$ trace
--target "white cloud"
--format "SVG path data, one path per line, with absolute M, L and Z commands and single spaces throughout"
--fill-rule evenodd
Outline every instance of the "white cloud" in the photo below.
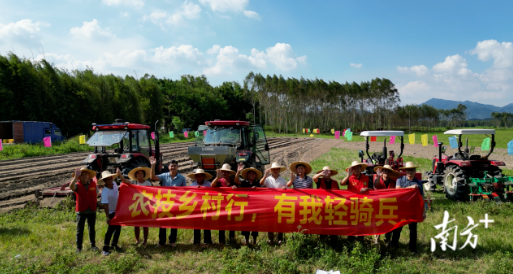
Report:
M 260 20 L 259 14 L 253 11 L 245 10 L 243 10 L 244 15 L 249 18 Z
M 397 70 L 402 73 L 407 73 L 412 72 L 416 74 L 418 76 L 423 76 L 427 74 L 429 70 L 426 66 L 422 65 L 415 65 L 411 67 L 410 68 L 406 67 L 397 66 Z
M 81 39 L 85 39 L 99 41 L 109 40 L 117 37 L 108 29 L 102 29 L 99 25 L 98 20 L 94 19 L 90 22 L 83 22 L 82 27 L 77 27 L 70 29 L 70 33 L 76 38 Z
M 445 61 L 437 64 L 432 67 L 433 71 L 438 73 L 447 74 L 457 74 L 463 76 L 464 76 L 472 75 L 472 72 L 468 69 L 467 68 L 468 65 L 466 59 L 465 59 L 461 56 L 457 54 L 455 55 L 446 57 Z
M 10 41 L 15 41 L 25 43 L 29 42 L 31 40 L 35 40 L 39 38 L 39 34 L 41 30 L 41 27 L 48 27 L 51 25 L 46 22 L 33 22 L 29 19 L 24 19 L 14 23 L 4 24 L 6 25 L 0 23 L 0 43 Z
M 210 6 L 211 9 L 216 12 L 241 12 L 243 11 L 245 6 L 249 3 L 249 0 L 198 0 L 201 4 Z
M 207 50 L 207 54 L 218 54 L 220 50 L 221 46 L 220 48 L 220 45 L 214 45 L 213 47 Z
M 148 16 L 143 16 L 143 21 L 149 20 L 153 23 L 159 25 L 163 30 L 167 26 L 176 27 L 181 26 L 186 24 L 186 19 L 196 19 L 200 18 L 201 9 L 198 5 L 185 1 L 180 8 L 173 13 L 169 14 L 165 11 L 161 10 L 157 10 L 153 12 Z
M 513 66 L 513 43 L 509 42 L 504 42 L 500 43 L 495 40 L 483 40 L 485 41 L 478 42 L 476 48 L 470 51 L 471 54 L 475 55 L 477 54 L 478 59 L 485 62 L 494 59 L 494 68 L 507 68 Z
M 123 17 L 127 17 L 128 18 L 130 16 L 128 12 L 120 12 L 120 16 Z
M 109 6 L 126 5 L 132 6 L 136 8 L 142 8 L 145 4 L 143 0 L 102 0 L 102 3 Z
M 363 65 L 360 63 L 350 63 L 350 66 L 358 69 L 362 67 Z

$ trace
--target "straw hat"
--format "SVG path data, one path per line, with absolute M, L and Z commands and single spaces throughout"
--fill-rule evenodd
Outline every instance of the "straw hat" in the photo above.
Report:
M 81 168 L 80 171 L 83 172 L 88 172 L 90 175 L 90 179 L 92 179 L 96 176 L 97 172 L 86 168 Z M 76 175 L 75 174 L 73 171 L 72 178 Z
M 396 171 L 392 169 L 393 168 L 389 165 L 385 165 L 383 166 L 378 166 L 374 168 L 374 170 L 376 173 L 378 169 L 385 169 L 390 171 L 391 172 L 391 176 L 394 177 L 395 175 L 395 177 L 399 176 L 399 172 Z
M 228 164 L 223 164 L 220 170 L 222 171 L 226 171 L 230 172 L 230 175 L 232 175 L 236 174 L 236 172 L 232 170 L 231 169 L 230 165 Z
M 149 179 L 150 175 L 150 168 L 146 167 L 138 167 L 133 169 L 128 173 L 128 177 L 132 180 L 137 180 L 136 173 L 141 170 L 144 171 L 145 175 L 143 179 L 145 180 Z
M 347 169 L 346 167 L 346 172 L 348 172 L 350 168 L 357 166 L 361 166 L 362 171 L 366 169 L 367 168 L 367 164 L 361 163 L 357 162 L 359 161 L 354 161 L 351 163 L 351 167 L 350 165 Z
M 101 177 L 97 182 L 98 185 L 103 185 L 105 184 L 104 180 L 108 178 L 112 177 L 113 179 L 118 176 L 117 174 L 113 174 L 111 173 L 107 170 L 105 171 L 103 171 L 101 175 L 102 175 L 102 179 Z
M 259 180 L 262 176 L 262 172 L 255 168 L 251 167 L 249 168 L 245 168 L 247 169 L 242 170 L 241 175 L 244 179 L 247 179 L 246 176 L 248 172 L 252 171 L 256 173 L 256 180 Z
M 304 162 L 298 161 L 300 162 L 294 162 L 290 164 L 289 169 L 291 171 L 294 173 L 298 172 L 296 170 L 297 165 L 304 165 L 306 170 L 305 173 L 306 174 L 308 174 L 312 172 L 312 168 L 311 165 L 305 162 Z
M 279 165 L 277 162 L 273 162 L 270 168 L 270 169 L 279 168 L 280 170 L 280 172 L 282 172 L 286 170 L 286 167 Z
M 195 176 L 197 174 L 204 174 L 205 176 L 205 180 L 210 180 L 213 176 L 210 174 L 206 172 L 202 169 L 199 168 L 195 170 L 194 173 L 192 173 L 188 175 L 187 176 L 192 179 L 194 180 L 196 179 Z
M 338 174 L 338 171 L 336 170 L 330 170 L 332 169 L 328 166 L 324 166 L 323 169 L 315 173 L 318 174 L 322 172 L 327 169 L 331 171 L 331 176 L 334 176 Z
M 418 166 L 414 166 L 416 165 L 412 162 L 406 162 L 405 166 L 398 169 L 412 169 L 420 167 Z

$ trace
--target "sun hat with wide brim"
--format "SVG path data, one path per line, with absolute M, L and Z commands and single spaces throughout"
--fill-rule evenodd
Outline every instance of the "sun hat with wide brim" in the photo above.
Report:
M 361 163 L 357 161 L 353 161 L 351 164 L 351 167 L 350 165 L 347 169 L 346 167 L 346 172 L 348 172 L 350 168 L 352 168 L 356 166 L 361 166 L 362 171 L 366 169 L 367 168 L 367 164 Z
M 392 169 L 393 168 L 389 165 L 385 165 L 383 166 L 378 166 L 374 168 L 374 170 L 376 173 L 378 169 L 385 169 L 390 171 L 391 173 L 391 177 L 398 177 L 400 173 Z
M 338 174 L 338 171 L 337 170 L 333 170 L 328 166 L 324 166 L 323 169 L 315 173 L 318 174 L 322 172 L 327 169 L 331 171 L 331 176 L 334 176 Z
M 150 168 L 146 167 L 138 167 L 133 169 L 128 173 L 128 177 L 132 180 L 137 180 L 136 173 L 141 170 L 144 171 L 145 175 L 143 179 L 145 180 L 149 179 L 150 175 Z
M 222 171 L 226 171 L 231 173 L 229 174 L 232 175 L 236 174 L 236 172 L 232 170 L 231 169 L 230 165 L 228 164 L 223 164 L 220 170 Z
M 270 168 L 271 169 L 279 168 L 280 170 L 280 172 L 282 172 L 286 170 L 286 167 L 284 166 L 282 166 L 276 162 L 273 162 Z
M 414 169 L 420 167 L 418 166 L 414 166 L 416 165 L 412 162 L 406 162 L 404 166 L 398 169 L 404 170 L 405 169 Z
M 195 170 L 194 173 L 188 174 L 187 176 L 192 179 L 195 180 L 195 175 L 200 174 L 204 174 L 205 176 L 205 180 L 209 180 L 212 179 L 213 176 L 210 174 L 206 172 L 202 169 L 199 168 Z
M 294 162 L 290 164 L 289 169 L 291 172 L 295 173 L 297 172 L 296 167 L 299 165 L 304 165 L 306 170 L 305 173 L 306 174 L 308 174 L 312 172 L 312 168 L 311 165 L 305 162 L 298 161 L 300 162 Z
M 256 180 L 259 180 L 262 176 L 262 172 L 255 168 L 251 167 L 249 168 L 245 168 L 247 169 L 242 170 L 241 175 L 244 179 L 247 179 L 247 177 L 246 177 L 248 172 L 252 171 L 256 173 Z
M 96 176 L 97 172 L 86 168 L 81 168 L 80 171 L 83 172 L 88 172 L 90 175 L 90 179 L 92 179 Z M 72 178 L 75 177 L 75 173 L 73 171 Z
M 98 185 L 103 185 L 105 184 L 104 180 L 108 178 L 110 178 L 112 177 L 113 179 L 118 176 L 115 172 L 114 174 L 110 173 L 107 169 L 107 171 L 103 171 L 101 175 L 102 176 L 97 182 Z

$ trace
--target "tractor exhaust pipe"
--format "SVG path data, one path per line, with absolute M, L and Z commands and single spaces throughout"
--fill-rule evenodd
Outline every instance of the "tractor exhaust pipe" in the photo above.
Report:
M 162 173 L 161 172 L 161 168 L 160 167 L 162 163 L 161 164 L 160 152 L 159 137 L 158 128 L 157 128 L 159 120 L 158 119 L 155 123 L 154 140 L 155 148 L 155 152 L 156 166 L 158 174 Z

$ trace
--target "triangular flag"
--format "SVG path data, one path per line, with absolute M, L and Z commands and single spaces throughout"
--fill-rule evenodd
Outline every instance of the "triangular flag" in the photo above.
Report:
M 421 140 L 422 146 L 427 146 L 428 144 L 428 135 L 426 134 L 422 135 L 421 136 Z
M 390 139 L 389 144 L 394 144 L 395 142 L 396 136 L 390 136 Z
M 415 144 L 415 132 L 414 134 L 410 134 L 408 135 L 409 141 L 409 142 L 411 145 Z
M 334 135 L 335 133 L 335 139 L 339 139 L 340 137 L 340 131 L 335 131 Z
M 371 136 L 370 139 L 371 142 L 376 142 L 377 141 L 377 137 L 375 136 Z
M 155 132 L 151 132 L 151 137 L 154 141 L 155 137 Z
M 80 137 L 79 135 L 79 144 L 85 144 L 86 143 L 85 139 L 85 135 L 81 135 Z
M 51 137 L 45 137 L 44 139 L 43 137 L 43 142 L 45 147 L 51 147 Z
M 331 133 L 334 134 L 335 132 L 335 130 L 333 129 L 331 129 Z
M 508 151 L 508 155 L 513 155 L 513 140 L 509 142 L 507 146 Z
M 174 138 L 174 132 L 170 131 L 169 133 L 169 137 L 172 138 Z
M 346 132 L 346 136 L 347 140 L 350 140 L 348 141 L 352 140 L 352 132 L 348 131 L 350 132 Z
M 451 148 L 454 149 L 458 147 L 458 145 L 457 138 L 454 136 L 450 137 L 449 138 L 449 143 Z
M 185 138 L 188 138 L 188 131 L 185 131 L 184 134 Z
M 481 144 L 481 149 L 482 151 L 489 150 L 490 150 L 491 143 L 491 139 L 489 138 L 485 138 L 483 141 L 482 146 Z
M 433 143 L 434 141 L 434 146 L 437 147 L 438 147 L 438 142 L 437 135 L 433 135 L 432 137 Z

